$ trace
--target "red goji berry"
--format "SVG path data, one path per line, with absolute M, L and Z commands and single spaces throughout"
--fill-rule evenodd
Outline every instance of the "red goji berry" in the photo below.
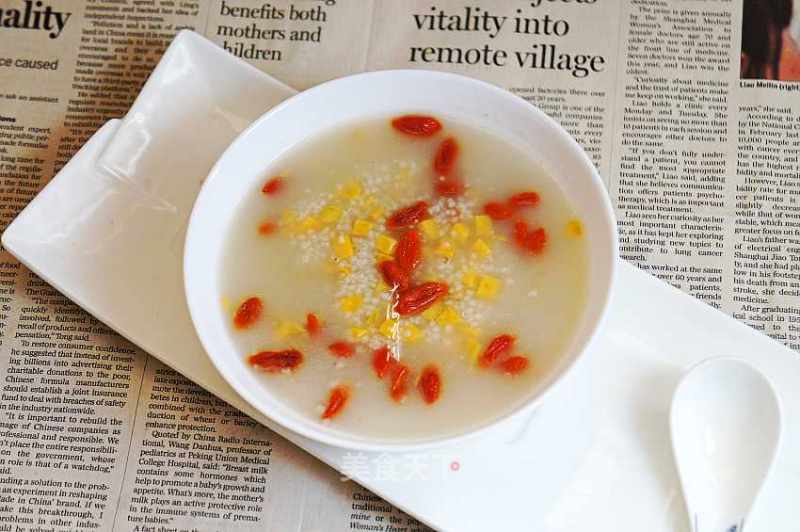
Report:
M 308 313 L 306 317 L 306 323 L 305 327 L 307 331 L 310 336 L 316 336 L 321 330 L 322 325 L 318 317 L 313 313 Z
M 243 302 L 238 308 L 233 319 L 235 327 L 241 329 L 248 328 L 260 318 L 263 310 L 263 304 L 260 298 L 256 297 L 250 297 Z
M 441 178 L 442 177 L 436 179 L 435 188 L 436 195 L 443 197 L 457 197 L 462 195 L 465 190 L 465 185 L 460 179 L 453 177 L 447 177 Z
M 491 340 L 478 361 L 479 366 L 485 368 L 490 366 L 502 355 L 507 353 L 513 348 L 516 338 L 511 335 L 505 334 L 497 336 Z
M 420 285 L 401 291 L 398 296 L 394 309 L 400 316 L 406 316 L 420 313 L 429 308 L 440 299 L 447 295 L 449 288 L 447 284 L 442 282 L 427 282 Z
M 528 207 L 533 207 L 539 204 L 540 200 L 540 197 L 538 193 L 531 191 L 514 194 L 509 198 L 508 203 L 512 208 L 517 209 Z
M 497 202 L 489 202 L 484 205 L 483 209 L 484 213 L 494 220 L 498 221 L 510 218 L 514 214 L 514 210 L 506 204 Z
M 277 231 L 278 227 L 274 222 L 269 221 L 265 221 L 260 224 L 258 228 L 258 233 L 265 236 L 272 234 Z
M 355 354 L 355 347 L 351 344 L 347 342 L 341 341 L 337 341 L 332 343 L 328 347 L 329 351 L 336 356 L 342 358 L 349 358 Z
M 283 178 L 279 177 L 274 177 L 266 182 L 262 188 L 262 193 L 266 195 L 272 195 L 276 194 L 282 190 L 285 186 L 285 182 Z
M 545 247 L 547 242 L 547 236 L 544 228 L 538 228 L 527 233 L 523 247 L 528 253 L 535 254 L 541 254 Z
M 408 383 L 410 375 L 410 369 L 405 365 L 400 364 L 395 366 L 390 387 L 390 395 L 394 401 L 400 402 L 406 396 L 408 388 Z
M 434 365 L 429 365 L 424 368 L 422 372 L 418 383 L 418 387 L 423 399 L 426 403 L 431 404 L 437 401 L 441 393 L 442 384 L 439 369 Z
M 346 386 L 340 385 L 335 387 L 330 391 L 326 408 L 321 417 L 323 419 L 329 419 L 334 417 L 339 414 L 349 400 L 350 394 L 349 388 Z
M 511 375 L 515 375 L 525 370 L 528 366 L 529 362 L 527 357 L 523 356 L 512 356 L 505 360 L 500 363 L 500 367 L 502 371 L 506 373 Z
M 529 231 L 529 227 L 527 223 L 523 220 L 518 220 L 514 223 L 512 235 L 515 243 L 520 247 L 524 248 L 525 240 L 527 236 Z
M 393 128 L 404 134 L 421 137 L 428 137 L 433 135 L 442 129 L 441 123 L 436 119 L 432 117 L 423 115 L 404 115 L 391 120 L 391 124 Z
M 262 351 L 250 356 L 248 361 L 251 365 L 268 372 L 278 372 L 284 370 L 294 371 L 303 361 L 303 356 L 301 352 L 295 349 L 287 349 L 289 350 L 269 351 Z
M 526 222 L 519 220 L 514 225 L 512 234 L 515 244 L 523 251 L 530 254 L 540 254 L 545 248 L 547 241 L 547 235 L 544 228 L 539 228 L 531 230 Z
M 397 361 L 388 346 L 384 346 L 377 349 L 373 353 L 373 368 L 377 376 L 381 379 L 385 377 L 388 373 L 397 363 Z
M 384 281 L 391 289 L 396 287 L 401 290 L 407 288 L 410 280 L 407 272 L 399 266 L 395 260 L 387 260 L 379 263 L 378 268 Z
M 448 137 L 442 141 L 438 148 L 433 161 L 433 169 L 437 176 L 446 176 L 453 170 L 459 151 L 459 145 L 453 137 Z
M 395 248 L 394 253 L 395 261 L 399 267 L 409 275 L 414 271 L 419 264 L 422 258 L 422 243 L 420 235 L 416 230 L 412 230 L 405 233 L 399 240 Z
M 406 207 L 399 209 L 387 218 L 386 223 L 386 227 L 391 230 L 395 230 L 400 228 L 413 226 L 425 219 L 429 218 L 428 205 L 426 201 L 420 201 Z

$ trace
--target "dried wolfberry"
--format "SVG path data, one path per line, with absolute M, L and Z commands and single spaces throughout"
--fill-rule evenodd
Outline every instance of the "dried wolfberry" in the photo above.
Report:
M 285 186 L 285 182 L 283 178 L 279 177 L 274 177 L 266 182 L 262 188 L 262 193 L 266 195 L 272 195 L 276 194 L 282 190 Z
M 423 115 L 404 115 L 399 117 L 394 118 L 391 122 L 393 128 L 405 134 L 414 136 L 425 137 L 432 136 L 442 129 L 441 123 L 436 119 L 432 117 Z
M 439 370 L 435 365 L 429 365 L 424 368 L 422 372 L 418 383 L 418 387 L 423 399 L 426 403 L 431 404 L 437 401 L 441 393 L 441 378 Z
M 400 364 L 395 366 L 390 387 L 390 395 L 394 401 L 400 402 L 406 396 L 408 388 L 408 383 L 410 375 L 410 369 L 405 365 Z
M 301 352 L 295 349 L 287 349 L 289 350 L 271 351 L 262 351 L 250 356 L 248 361 L 251 365 L 268 372 L 278 372 L 284 370 L 295 370 L 303 361 L 303 356 Z
M 269 221 L 265 221 L 260 224 L 258 228 L 258 233 L 265 236 L 273 233 L 277 231 L 278 227 L 274 222 Z
M 413 226 L 425 219 L 429 218 L 428 205 L 426 201 L 419 201 L 409 206 L 397 210 L 386 219 L 386 227 L 391 230 Z
M 350 394 L 349 388 L 342 385 L 340 385 L 335 387 L 330 391 L 326 408 L 321 417 L 323 419 L 329 419 L 334 417 L 339 414 L 349 400 Z
M 241 329 L 248 328 L 260 318 L 263 310 L 263 304 L 260 298 L 256 297 L 250 297 L 243 302 L 238 308 L 233 319 L 235 327 Z
M 462 195 L 465 190 L 465 185 L 460 179 L 453 177 L 441 177 L 436 179 L 435 188 L 436 195 L 443 197 L 457 197 Z
M 407 272 L 397 264 L 396 260 L 386 260 L 378 263 L 378 269 L 380 272 L 385 283 L 391 288 L 396 288 L 403 289 L 407 288 L 410 280 Z
M 409 275 L 414 271 L 419 264 L 422 258 L 422 243 L 420 235 L 416 230 L 412 230 L 405 233 L 399 240 L 395 248 L 394 253 L 395 261 L 399 267 Z
M 528 366 L 529 362 L 527 357 L 523 356 L 512 356 L 505 360 L 500 363 L 500 367 L 502 370 L 504 372 L 511 375 L 515 375 L 525 370 Z
M 451 172 L 455 164 L 459 151 L 459 145 L 453 137 L 448 137 L 442 141 L 438 148 L 433 161 L 433 168 L 437 176 L 446 176 Z
M 528 207 L 533 207 L 539 204 L 540 200 L 540 197 L 538 193 L 531 191 L 514 194 L 509 198 L 508 203 L 512 208 L 517 209 Z
M 373 352 L 373 368 L 377 376 L 381 379 L 385 377 L 388 373 L 398 363 L 388 346 L 384 346 L 377 349 Z
M 329 351 L 336 356 L 342 358 L 348 358 L 354 355 L 355 351 L 355 347 L 351 344 L 347 342 L 341 341 L 337 341 L 332 343 L 328 346 Z
M 524 250 L 532 254 L 540 254 L 545 248 L 547 241 L 547 236 L 544 228 L 538 228 L 532 231 L 529 231 L 525 239 L 524 246 Z
M 447 295 L 449 288 L 447 284 L 442 282 L 427 282 L 420 285 L 401 291 L 398 296 L 394 309 L 400 316 L 406 316 L 420 313 L 429 308 L 440 299 Z
M 486 368 L 490 366 L 502 355 L 508 352 L 513 348 L 516 338 L 511 335 L 505 334 L 494 337 L 482 354 L 478 361 L 479 366 Z
M 497 202 L 489 202 L 484 205 L 483 209 L 484 213 L 494 220 L 498 221 L 510 218 L 514 214 L 514 210 L 506 204 Z
M 306 323 L 305 327 L 307 331 L 310 336 L 316 336 L 321 330 L 322 325 L 318 317 L 313 313 L 308 313 L 306 317 Z
M 539 228 L 531 230 L 526 222 L 519 220 L 515 222 L 512 233 L 515 244 L 522 250 L 527 253 L 534 254 L 540 254 L 545 248 L 547 241 L 547 235 L 544 228 Z
M 515 243 L 520 247 L 524 247 L 525 241 L 529 231 L 529 227 L 527 223 L 523 220 L 518 220 L 514 223 L 512 235 Z

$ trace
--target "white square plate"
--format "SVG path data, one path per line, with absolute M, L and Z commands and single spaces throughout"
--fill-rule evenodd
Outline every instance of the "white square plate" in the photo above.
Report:
M 667 414 L 671 392 L 684 367 L 712 355 L 740 356 L 764 372 L 773 382 L 783 401 L 786 433 L 776 469 L 747 530 L 788 530 L 795 522 L 796 494 L 800 492 L 800 363 L 798 354 L 627 264 L 623 263 L 607 329 L 593 347 L 589 357 L 545 406 L 527 419 L 514 419 L 478 439 L 419 457 L 425 470 L 410 478 L 383 478 L 370 468 L 346 471 L 360 483 L 426 523 L 443 530 L 636 531 L 689 530 L 669 445 Z M 30 269 L 112 328 L 184 375 L 335 468 L 392 457 L 353 454 L 298 437 L 252 411 L 220 377 L 204 353 L 193 330 L 186 307 L 181 276 L 182 247 L 188 215 L 200 185 L 214 161 L 239 132 L 264 111 L 293 94 L 293 90 L 231 56 L 194 33 L 182 32 L 171 46 L 124 120 L 107 122 L 16 219 L 3 234 L 3 245 Z

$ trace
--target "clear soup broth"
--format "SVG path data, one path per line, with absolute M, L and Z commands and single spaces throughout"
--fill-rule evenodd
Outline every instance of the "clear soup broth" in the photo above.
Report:
M 587 246 L 580 220 L 555 180 L 517 146 L 493 133 L 441 118 L 409 115 L 371 120 L 325 132 L 301 144 L 264 169 L 264 179 L 242 203 L 230 231 L 222 271 L 222 308 L 240 352 L 230 354 L 244 358 L 254 371 L 263 373 L 262 384 L 299 412 L 340 429 L 360 435 L 398 440 L 436 437 L 465 431 L 513 410 L 531 396 L 568 349 L 582 314 L 587 292 Z

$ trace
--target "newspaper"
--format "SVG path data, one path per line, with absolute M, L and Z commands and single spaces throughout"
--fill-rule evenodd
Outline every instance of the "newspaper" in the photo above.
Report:
M 358 71 L 394 68 L 421 68 L 458 72 L 497 84 L 536 104 L 566 127 L 585 148 L 603 175 L 618 216 L 622 257 L 795 349 L 800 349 L 800 120 L 800 46 L 800 16 L 791 1 L 539 0 L 504 2 L 459 1 L 275 0 L 0 0 L 0 221 L 6 226 L 104 121 L 123 115 L 177 30 L 190 28 L 299 90 Z M 424 530 L 423 526 L 143 353 L 84 312 L 3 252 L 0 268 L 0 530 L 243 530 Z

